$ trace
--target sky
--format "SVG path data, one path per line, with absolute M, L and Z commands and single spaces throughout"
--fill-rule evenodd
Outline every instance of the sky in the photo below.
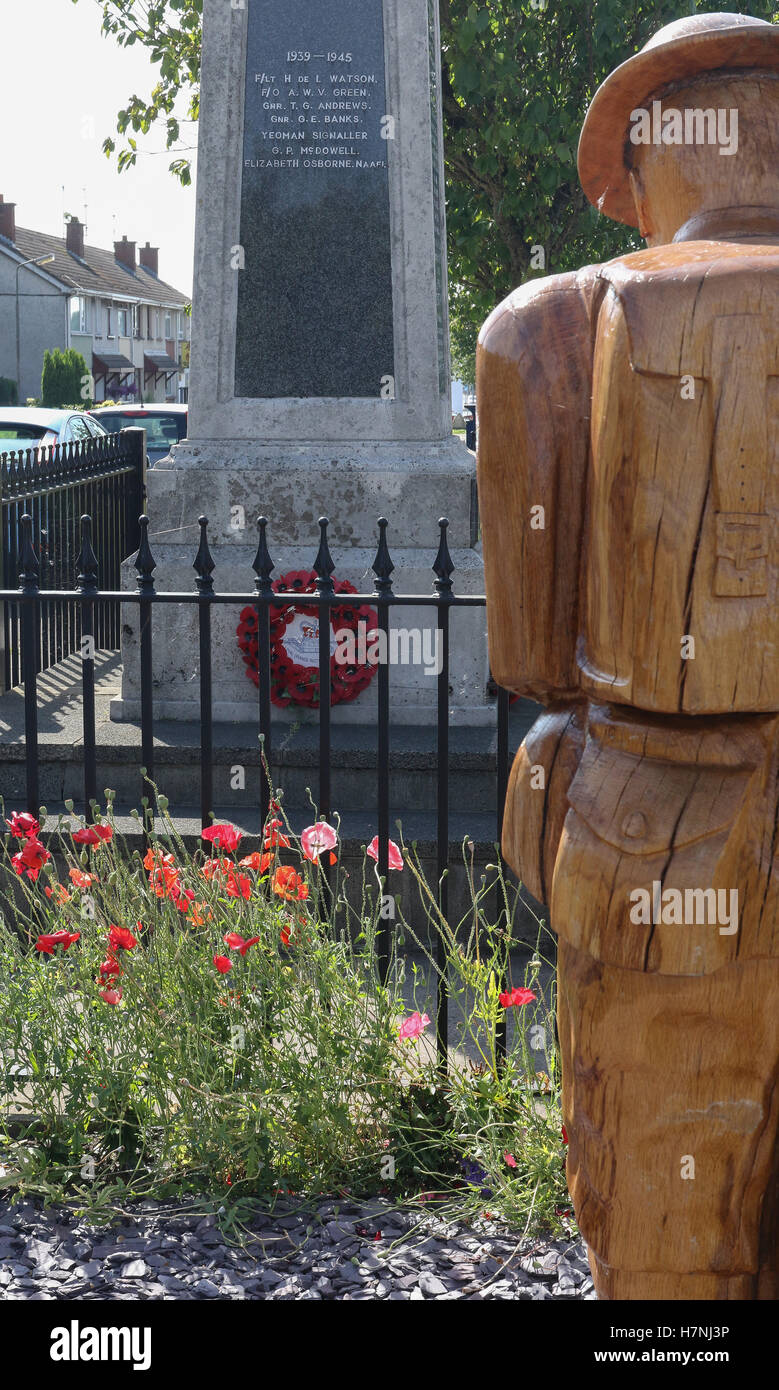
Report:
M 163 130 L 137 137 L 140 151 L 137 166 L 118 175 L 115 161 L 102 154 L 103 139 L 115 134 L 115 115 L 132 93 L 149 95 L 157 72 L 139 45 L 126 50 L 101 33 L 101 5 L 91 0 L 0 0 L 0 52 L 3 58 L 0 97 L 0 190 L 6 201 L 15 202 L 17 225 L 64 237 L 64 211 L 83 218 L 86 203 L 87 244 L 108 248 L 124 235 L 135 242 L 159 247 L 159 277 L 188 295 L 192 289 L 195 187 L 183 188 L 168 168 L 173 155 L 165 150 Z M 183 143 L 195 143 L 194 126 L 184 126 Z

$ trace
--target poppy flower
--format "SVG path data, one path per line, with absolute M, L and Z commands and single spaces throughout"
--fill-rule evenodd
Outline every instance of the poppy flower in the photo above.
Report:
M 245 957 L 250 947 L 255 944 L 259 943 L 261 938 L 258 936 L 247 940 L 238 934 L 231 932 L 227 932 L 222 940 L 233 950 L 237 950 L 242 957 Z
M 272 856 L 268 853 L 260 854 L 260 851 L 256 851 L 239 861 L 239 867 L 246 868 L 256 872 L 265 873 L 270 866 L 272 861 Z
M 36 839 L 30 838 L 25 843 L 21 851 L 12 857 L 12 863 L 18 876 L 26 875 L 31 881 L 36 881 L 44 864 L 52 857 L 49 851 Z
M 47 897 L 56 899 L 57 904 L 61 905 L 71 900 L 71 896 L 61 883 L 56 883 L 52 886 L 46 884 L 44 891 Z
M 113 830 L 110 826 L 97 824 L 80 829 L 72 834 L 73 843 L 88 844 L 93 848 L 102 842 L 109 842 L 113 837 Z
M 272 890 L 278 896 L 286 900 L 291 900 L 295 899 L 304 900 L 308 898 L 309 891 L 307 885 L 292 866 L 283 866 L 276 870 L 272 882 Z
M 213 956 L 213 963 L 217 970 L 222 974 L 228 973 L 232 968 L 232 963 L 228 957 L 218 955 Z
M 398 1035 L 401 1040 L 408 1039 L 418 1038 L 429 1025 L 431 1021 L 427 1014 L 420 1014 L 417 1010 L 401 1023 L 399 1030 Z
M 109 953 L 107 957 L 101 964 L 99 968 L 99 974 L 103 980 L 119 976 L 123 973 L 122 968 L 116 958 Z
M 98 876 L 81 870 L 77 868 L 71 868 L 69 871 L 69 876 L 74 885 L 80 889 L 88 889 L 90 886 L 99 882 Z
M 337 843 L 337 834 L 333 827 L 323 821 L 319 821 L 302 831 L 301 840 L 304 856 L 313 862 L 317 862 L 321 854 L 327 851 L 332 851 Z M 335 862 L 335 856 L 331 853 L 330 857 L 331 863 Z
M 194 901 L 190 904 L 188 916 L 190 922 L 194 925 L 199 926 L 204 924 L 206 920 L 212 920 L 212 912 L 205 913 L 206 903 Z
M 507 1151 L 503 1155 L 504 1161 L 510 1168 L 515 1169 L 517 1168 L 517 1162 L 514 1156 Z
M 281 942 L 284 947 L 289 947 L 291 939 L 291 931 L 289 926 L 285 926 L 281 928 L 280 937 Z
M 128 928 L 111 925 L 109 928 L 109 947 L 112 952 L 118 949 L 131 950 L 138 944 L 137 939 Z
M 225 888 L 227 895 L 231 897 L 242 897 L 246 900 L 250 899 L 252 887 L 251 880 L 244 875 L 235 873 L 234 867 L 231 862 L 229 866 Z
M 562 1125 L 561 1132 L 564 1144 L 568 1145 L 569 1141 L 565 1125 Z
M 235 851 L 243 838 L 242 833 L 236 830 L 231 824 L 215 824 L 202 832 L 203 839 L 214 844 L 219 848 L 231 853 Z
M 40 935 L 35 943 L 35 949 L 44 954 L 53 955 L 56 945 L 62 945 L 64 950 L 80 938 L 80 932 L 71 933 L 63 929 L 52 933 Z
M 9 820 L 5 820 L 12 836 L 21 839 L 33 839 L 37 837 L 40 827 L 38 820 L 32 814 L 25 812 L 14 812 Z
M 233 868 L 232 861 L 228 860 L 212 859 L 205 862 L 201 867 L 201 873 L 206 880 L 211 881 L 217 874 L 227 872 Z
M 499 1004 L 505 1009 L 512 1007 L 521 1007 L 532 1001 L 536 1000 L 537 996 L 530 990 L 526 988 L 514 988 L 508 992 L 502 992 L 499 996 Z
M 404 866 L 402 854 L 399 847 L 391 840 L 389 841 L 388 868 L 396 870 L 402 870 Z M 378 863 L 379 853 L 378 835 L 373 838 L 365 853 Z
M 99 991 L 100 996 L 107 1004 L 114 1005 L 119 1004 L 122 998 L 123 992 L 121 987 L 114 988 L 108 984 L 105 988 Z
M 194 891 L 190 889 L 180 890 L 177 883 L 175 893 L 171 893 L 178 911 L 187 915 L 191 903 L 195 900 L 195 895 Z

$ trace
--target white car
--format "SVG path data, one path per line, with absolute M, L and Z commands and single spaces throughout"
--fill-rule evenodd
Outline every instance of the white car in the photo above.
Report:
M 29 407 L 0 407 L 0 455 L 23 451 L 27 449 L 105 436 L 109 432 L 88 413 L 66 409 L 52 409 Z

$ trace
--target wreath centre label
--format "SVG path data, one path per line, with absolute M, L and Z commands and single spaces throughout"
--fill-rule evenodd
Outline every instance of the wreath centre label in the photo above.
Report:
M 291 619 L 281 639 L 281 643 L 288 657 L 295 665 L 307 668 L 318 667 L 319 659 L 319 616 L 313 617 L 298 613 Z M 330 624 L 330 655 L 331 659 L 335 656 L 337 645 L 335 632 Z

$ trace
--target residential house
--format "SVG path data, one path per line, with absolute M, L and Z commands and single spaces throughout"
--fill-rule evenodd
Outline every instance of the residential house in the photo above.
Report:
M 0 198 L 0 375 L 18 382 L 20 402 L 40 395 L 44 349 L 73 347 L 83 355 L 94 382 L 94 400 L 119 399 L 149 402 L 183 401 L 187 399 L 190 331 L 189 298 L 158 278 L 158 251 L 147 243 L 136 255 L 136 244 L 123 237 L 111 251 L 84 245 L 84 225 L 75 218 L 68 222 L 64 239 L 16 226 L 15 205 Z M 23 264 L 54 257 L 42 265 Z

